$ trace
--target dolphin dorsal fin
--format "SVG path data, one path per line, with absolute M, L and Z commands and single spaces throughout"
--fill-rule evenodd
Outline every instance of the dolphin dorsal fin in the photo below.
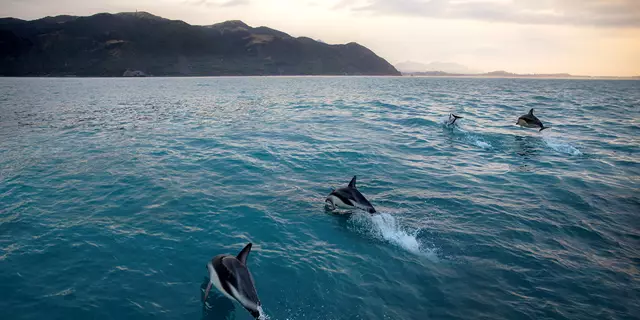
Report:
M 354 176 L 350 182 L 348 186 L 348 187 L 352 188 L 356 188 L 356 176 Z
M 252 243 L 248 243 L 237 256 L 236 258 L 241 262 L 246 265 L 246 260 L 250 252 L 252 245 Z
M 533 112 L 534 110 L 532 107 L 529 112 L 528 113 L 528 114 L 533 116 Z

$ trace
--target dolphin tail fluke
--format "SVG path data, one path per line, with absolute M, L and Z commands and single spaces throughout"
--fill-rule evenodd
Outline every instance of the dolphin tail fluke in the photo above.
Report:
M 549 127 L 540 127 L 542 128 L 538 131 L 540 132 L 546 129 L 551 128 Z
M 463 117 L 455 115 L 456 114 L 451 114 L 451 116 L 452 116 L 456 119 L 463 118 Z
M 241 262 L 246 265 L 246 261 L 252 247 L 252 243 L 248 243 L 237 256 L 237 259 Z
M 348 187 L 352 188 L 356 188 L 356 176 L 354 176 L 350 182 L 348 186 Z

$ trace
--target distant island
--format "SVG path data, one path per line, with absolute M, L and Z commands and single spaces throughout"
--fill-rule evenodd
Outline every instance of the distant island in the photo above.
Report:
M 353 42 L 347 44 L 331 45 L 305 37 L 293 37 L 283 32 L 266 27 L 251 27 L 241 21 L 236 20 L 205 26 L 194 26 L 178 20 L 169 20 L 143 11 L 116 14 L 102 13 L 85 17 L 63 15 L 30 21 L 12 18 L 0 18 L 0 76 L 105 76 L 109 77 L 178 76 L 278 75 L 401 75 L 394 67 L 366 47 Z

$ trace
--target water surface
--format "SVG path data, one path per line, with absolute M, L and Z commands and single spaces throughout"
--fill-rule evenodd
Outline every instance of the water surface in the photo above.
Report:
M 206 261 L 220 253 L 236 254 L 248 242 L 255 243 L 248 262 L 265 310 L 271 319 L 634 319 L 640 314 L 640 191 L 640 81 L 358 77 L 257 77 L 253 78 L 0 79 L 0 308 L 4 319 L 251 319 L 246 310 L 216 294 L 209 301 L 211 308 L 202 308 L 202 289 L 206 284 Z M 358 213 L 345 217 L 326 214 L 322 203 L 332 188 L 344 186 L 357 174 L 359 188 L 381 214 L 373 216 Z M 515 120 L 531 108 L 550 129 L 540 132 L 515 126 Z M 463 116 L 456 129 L 443 126 L 449 111 Z

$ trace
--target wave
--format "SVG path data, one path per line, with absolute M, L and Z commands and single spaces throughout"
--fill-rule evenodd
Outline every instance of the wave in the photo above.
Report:
M 436 260 L 435 250 L 428 248 L 420 242 L 417 236 L 419 230 L 412 230 L 400 225 L 395 217 L 387 213 L 381 213 L 372 215 L 362 213 L 352 214 L 350 219 L 356 229 L 361 232 L 376 239 L 393 244 L 409 252 Z

